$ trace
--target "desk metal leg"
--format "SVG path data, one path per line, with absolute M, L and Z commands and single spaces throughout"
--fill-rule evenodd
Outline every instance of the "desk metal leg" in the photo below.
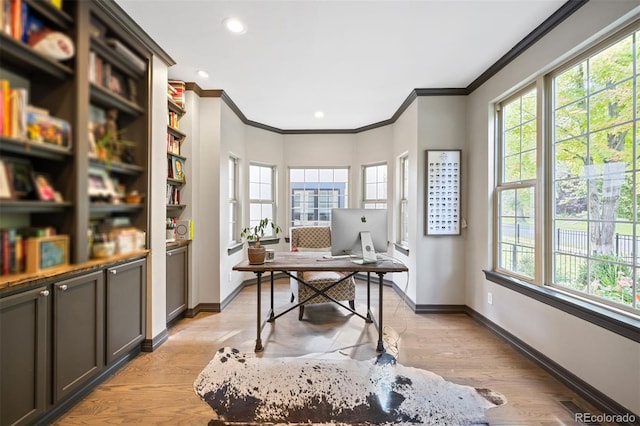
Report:
M 257 278 L 257 334 L 256 343 L 254 351 L 256 352 L 260 352 L 264 349 L 262 344 L 261 337 L 262 316 L 261 315 L 261 278 L 263 272 L 259 271 L 256 272 Z
M 271 304 L 268 321 L 273 323 L 274 319 L 274 273 L 272 270 L 270 273 L 270 287 L 271 285 L 270 294 L 270 304 Z
M 383 279 L 384 273 L 378 273 L 379 281 L 379 314 L 378 329 L 379 337 L 377 347 L 377 352 L 383 352 L 384 348 L 382 339 L 383 327 Z
M 371 318 L 370 303 L 370 272 L 367 272 L 367 322 L 372 322 Z

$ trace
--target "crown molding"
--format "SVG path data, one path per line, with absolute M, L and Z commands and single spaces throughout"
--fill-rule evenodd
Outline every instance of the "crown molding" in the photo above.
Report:
M 568 0 L 553 14 L 526 36 L 503 56 L 465 88 L 417 88 L 412 90 L 404 101 L 390 118 L 379 122 L 353 129 L 281 129 L 254 121 L 247 118 L 224 90 L 202 90 L 196 83 L 186 83 L 186 90 L 192 90 L 202 97 L 220 97 L 234 112 L 243 123 L 250 126 L 285 135 L 290 134 L 355 134 L 389 125 L 395 123 L 416 98 L 431 96 L 467 96 L 477 89 L 506 66 L 588 2 L 590 0 Z
M 141 28 L 139 24 L 130 17 L 115 1 L 109 0 L 94 0 L 94 2 L 100 9 L 104 13 L 121 25 L 127 33 L 141 43 L 153 54 L 159 57 L 168 67 L 176 64 L 175 60 L 165 51 Z

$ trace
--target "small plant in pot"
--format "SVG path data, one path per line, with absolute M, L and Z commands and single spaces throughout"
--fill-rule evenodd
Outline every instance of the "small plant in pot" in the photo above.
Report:
M 263 218 L 256 226 L 244 228 L 241 233 L 241 237 L 249 241 L 254 241 L 254 244 L 248 247 L 248 256 L 249 264 L 263 264 L 265 260 L 266 249 L 260 245 L 260 239 L 265 236 L 265 232 L 269 227 L 272 229 L 274 237 L 283 230 L 269 218 Z

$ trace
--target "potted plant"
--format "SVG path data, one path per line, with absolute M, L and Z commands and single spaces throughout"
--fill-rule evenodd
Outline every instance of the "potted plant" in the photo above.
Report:
M 282 229 L 269 218 L 264 218 L 255 227 L 247 227 L 242 230 L 241 235 L 244 238 L 249 241 L 254 241 L 254 244 L 248 247 L 248 258 L 250 264 L 260 264 L 264 263 L 266 251 L 266 249 L 261 246 L 260 239 L 265 235 L 265 231 L 269 226 L 273 230 L 274 236 L 282 232 Z

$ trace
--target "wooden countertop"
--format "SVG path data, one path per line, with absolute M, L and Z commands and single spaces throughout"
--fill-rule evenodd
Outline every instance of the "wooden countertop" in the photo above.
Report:
M 41 284 L 47 283 L 53 280 L 61 280 L 76 274 L 100 269 L 106 266 L 116 265 L 122 263 L 146 257 L 151 250 L 143 250 L 124 254 L 112 256 L 108 258 L 91 260 L 83 263 L 66 265 L 61 267 L 48 269 L 44 271 L 33 273 L 12 274 L 0 276 L 0 293 L 24 287 L 34 287 Z

